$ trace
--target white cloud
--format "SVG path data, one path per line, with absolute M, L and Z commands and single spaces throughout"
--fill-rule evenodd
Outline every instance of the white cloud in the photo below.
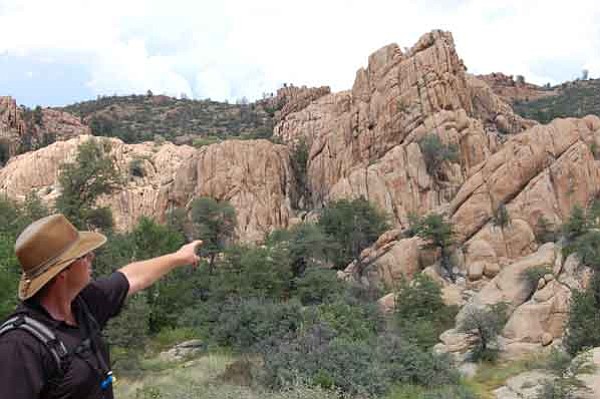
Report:
M 397 1 L 373 0 L 369 4 L 356 0 L 255 1 L 229 0 L 218 2 L 172 0 L 168 2 L 157 0 L 106 0 L 101 2 L 85 0 L 2 0 L 0 11 L 0 54 L 17 55 L 42 55 L 51 59 L 66 55 L 80 60 L 91 76 L 88 87 L 98 94 L 145 92 L 148 88 L 158 93 L 217 99 L 257 98 L 264 92 L 271 92 L 284 82 L 312 85 L 330 85 L 335 90 L 350 89 L 356 70 L 366 65 L 369 54 L 382 46 L 396 41 L 401 46 L 412 46 L 420 35 L 432 29 L 441 28 L 453 32 L 459 54 L 473 73 L 488 73 L 494 71 L 524 75 L 528 80 L 541 84 L 569 78 L 583 68 L 589 69 L 591 77 L 600 77 L 600 13 L 593 0 L 573 0 L 567 3 L 561 0 L 507 0 L 500 2 L 475 0 L 425 1 Z M 560 71 L 551 65 L 569 64 L 570 72 Z

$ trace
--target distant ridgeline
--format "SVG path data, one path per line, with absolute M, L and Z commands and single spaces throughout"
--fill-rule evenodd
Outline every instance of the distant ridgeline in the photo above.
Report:
M 178 144 L 195 144 L 200 145 L 228 138 L 242 138 L 247 139 L 268 138 L 272 136 L 274 110 L 269 108 L 266 101 L 251 103 L 243 99 L 234 104 L 205 100 L 178 99 L 149 93 L 145 95 L 114 96 L 100 97 L 96 100 L 81 102 L 60 109 L 80 117 L 85 124 L 89 125 L 94 135 L 102 136 L 117 137 L 128 143 L 166 139 Z
M 592 79 L 590 80 L 578 80 L 570 82 L 566 82 L 556 87 L 553 87 L 557 94 L 528 101 L 525 99 L 518 100 L 513 102 L 513 107 L 515 111 L 523 117 L 536 120 L 542 123 L 549 123 L 552 119 L 560 117 L 581 117 L 591 114 L 600 116 L 600 79 Z

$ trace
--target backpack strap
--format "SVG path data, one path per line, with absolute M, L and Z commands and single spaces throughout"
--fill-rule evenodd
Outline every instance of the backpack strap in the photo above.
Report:
M 50 352 L 57 364 L 61 376 L 65 373 L 68 363 L 69 353 L 63 342 L 57 338 L 55 333 L 45 325 L 25 314 L 19 314 L 9 319 L 0 326 L 0 336 L 16 329 L 20 329 L 26 331 L 40 341 Z

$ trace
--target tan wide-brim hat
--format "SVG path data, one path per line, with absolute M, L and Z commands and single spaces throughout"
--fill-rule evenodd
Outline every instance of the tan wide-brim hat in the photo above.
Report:
M 54 277 L 80 257 L 96 249 L 105 243 L 107 239 L 104 235 L 98 233 L 86 231 L 79 231 L 61 214 L 55 214 L 36 221 L 29 225 L 17 238 L 15 246 L 15 251 L 23 272 L 19 285 L 18 297 L 22 300 L 29 299 Z

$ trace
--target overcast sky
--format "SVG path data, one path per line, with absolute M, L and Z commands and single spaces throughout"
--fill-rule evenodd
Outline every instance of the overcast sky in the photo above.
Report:
M 600 8 L 597 0 L 543 1 L 519 0 L 368 0 L 215 0 L 210 2 L 202 0 L 0 0 L 0 95 L 12 95 L 20 104 L 49 106 L 64 105 L 105 95 L 153 92 L 179 96 L 183 93 L 190 98 L 234 101 L 244 96 L 250 99 L 260 98 L 263 92 L 273 92 L 285 82 L 312 86 L 329 85 L 335 92 L 351 88 L 357 69 L 366 65 L 370 53 L 394 41 L 402 47 L 411 47 L 422 34 L 433 29 L 449 30 L 453 33 L 458 52 L 472 74 L 500 72 L 525 75 L 527 81 L 553 84 L 579 77 L 583 69 L 588 69 L 591 77 L 600 77 Z

